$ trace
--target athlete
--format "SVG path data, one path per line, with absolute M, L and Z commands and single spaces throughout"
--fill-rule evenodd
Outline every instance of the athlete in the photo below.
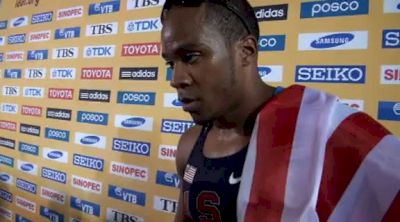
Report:
M 183 110 L 189 113 L 196 125 L 183 134 L 179 141 L 176 159 L 177 172 L 181 179 L 181 191 L 175 221 L 225 222 L 300 221 L 308 222 L 319 221 L 400 221 L 400 141 L 382 126 L 367 115 L 340 104 L 335 96 L 302 86 L 296 85 L 285 88 L 269 86 L 260 79 L 257 69 L 259 29 L 252 7 L 244 0 L 166 0 L 161 15 L 163 26 L 161 36 L 163 57 L 174 72 L 170 85 L 177 90 L 179 99 L 183 104 Z

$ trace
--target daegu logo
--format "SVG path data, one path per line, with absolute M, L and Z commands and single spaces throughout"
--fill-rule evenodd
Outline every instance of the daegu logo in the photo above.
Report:
M 102 190 L 102 183 L 94 180 L 92 180 L 74 175 L 72 175 L 71 185 L 76 188 L 81 190 L 90 192 L 98 194 L 101 194 Z
M 102 159 L 90 156 L 81 155 L 77 154 L 74 154 L 73 157 L 73 165 L 90 169 L 99 171 L 103 171 L 104 164 L 104 160 Z
M 50 73 L 50 79 L 75 79 L 76 73 L 76 69 L 74 68 L 51 68 Z
M 281 65 L 271 65 L 267 66 L 259 66 L 258 69 L 258 73 L 261 78 L 264 82 L 282 82 L 283 78 L 283 66 Z
M 71 195 L 70 202 L 70 206 L 75 209 L 85 213 L 91 215 L 99 217 L 100 215 L 100 205 L 95 203 L 84 200 L 82 200 L 76 197 L 72 196 Z
M 33 163 L 23 161 L 19 160 L 17 160 L 17 165 L 19 170 L 26 173 L 33 175 L 37 175 L 37 165 Z
M 1 189 L 0 190 L 0 199 L 2 199 L 11 203 L 13 199 L 13 197 L 12 193 L 9 192 L 5 190 Z
M 23 215 L 16 214 L 15 218 L 16 222 L 32 222 L 32 221 L 22 216 Z
M 341 83 L 354 83 L 361 84 L 365 83 L 365 79 L 366 67 L 364 66 L 296 66 L 296 73 L 295 82 L 318 82 Z
M 121 221 L 121 222 L 125 220 L 132 222 L 144 222 L 144 219 L 140 217 L 130 214 L 127 213 L 116 209 L 111 208 L 107 208 L 107 216 L 106 214 L 107 221 Z
M 28 51 L 28 55 L 27 60 L 47 60 L 48 58 L 48 51 L 47 49 L 45 50 L 30 50 Z
M 148 179 L 148 168 L 118 162 L 111 161 L 110 168 L 110 173 L 119 176 L 126 177 L 131 179 L 143 181 L 147 181 Z
M 42 198 L 43 198 L 56 202 L 60 204 L 64 204 L 65 203 L 66 195 L 64 192 L 57 191 L 43 186 L 41 186 L 40 194 Z
M 301 3 L 301 13 L 300 17 L 303 18 L 324 17 L 337 16 L 346 16 L 355 15 L 368 14 L 369 2 L 368 0 L 354 0 L 350 1 L 332 0 L 319 1 L 321 0 L 317 1 Z
M 127 10 L 133 10 L 147 8 L 161 6 L 164 4 L 165 0 L 128 0 L 127 3 Z
M 381 84 L 400 84 L 400 65 L 382 65 L 381 68 Z
M 125 28 L 124 33 L 136 33 L 147 32 L 160 31 L 162 27 L 161 20 L 158 18 L 147 18 L 149 19 L 134 20 L 126 21 L 125 24 Z
M 119 128 L 130 129 L 146 131 L 152 131 L 153 129 L 153 118 L 149 117 L 134 116 L 124 115 L 116 115 L 115 118 L 115 127 Z
M 100 125 L 108 125 L 108 114 L 106 113 L 92 112 L 78 111 L 77 116 L 77 122 L 93 124 Z
M 187 130 L 196 124 L 193 123 L 195 122 L 190 121 L 180 120 L 166 119 L 162 119 L 162 121 L 161 132 L 166 133 L 178 134 L 182 134 Z
M 384 0 L 384 13 L 400 13 L 400 1 L 398 0 Z
M 37 185 L 28 181 L 18 178 L 16 180 L 16 186 L 21 189 L 31 193 L 36 195 Z
M 400 29 L 393 29 L 389 30 L 383 30 L 382 44 L 382 48 L 400 48 Z
M 124 91 L 119 91 L 117 97 L 117 103 L 122 104 L 142 105 L 154 105 L 155 103 L 155 93 L 153 92 L 142 92 Z
M 0 22 L 0 30 L 8 28 L 7 27 L 8 21 L 7 20 L 3 20 L 1 21 Z
M 16 44 L 25 43 L 26 35 L 27 34 L 14 34 L 16 35 L 12 35 L 8 36 L 8 41 L 7 39 L 8 44 Z
M 33 32 L 29 33 L 28 41 L 31 42 L 39 42 L 46 41 L 50 40 L 51 31 L 50 30 L 46 30 L 46 31 Z
M 68 152 L 65 151 L 48 148 L 44 147 L 46 148 L 43 148 L 43 151 L 42 155 L 44 159 L 52 160 L 58 162 L 63 163 L 67 163 L 68 161 Z
M 6 113 L 13 114 L 17 114 L 18 112 L 18 104 L 5 103 L 1 103 L 1 112 Z
M 31 154 L 34 155 L 38 155 L 39 151 L 39 147 L 37 145 L 25 143 L 23 142 L 19 142 L 19 151 L 25 153 Z
M 112 149 L 116 151 L 129 153 L 141 155 L 145 156 L 149 156 L 150 154 L 151 144 L 148 142 L 137 141 L 114 138 L 113 141 Z
M 265 36 L 260 36 L 259 43 L 258 41 L 258 46 L 260 51 L 281 51 L 285 50 L 285 42 L 286 36 L 284 35 L 267 35 Z
M 48 22 L 51 22 L 53 17 L 53 12 L 51 11 L 48 12 L 40 13 L 32 15 L 31 22 L 31 24 L 36 24 Z
M 112 185 L 109 185 L 108 194 L 109 197 L 127 202 L 133 204 L 139 205 L 141 206 L 145 206 L 146 194 L 142 192 L 137 191 Z
M 50 139 L 52 139 L 62 141 L 69 142 L 69 131 L 65 130 L 55 129 L 46 127 L 45 130 L 45 138 Z
M 69 28 L 64 28 L 56 29 L 54 37 L 54 39 L 58 40 L 61 39 L 67 39 L 76 38 L 80 37 L 80 27 L 67 27 Z
M 14 159 L 11 157 L 0 154 L 0 165 L 3 164 L 8 166 L 12 168 L 14 167 Z
M 85 146 L 93 147 L 103 149 L 105 149 L 106 143 L 106 137 L 98 135 L 76 132 L 75 134 L 75 138 L 74 142 L 77 144 Z
M 82 17 L 83 15 L 83 6 L 75 6 L 77 7 L 72 7 L 58 10 L 57 13 L 57 20 L 71 19 L 74 18 Z
M 28 16 L 23 16 L 15 18 L 10 21 L 11 25 L 11 26 L 9 27 L 14 28 L 25 26 L 28 24 Z
M 4 172 L 0 172 L 0 182 L 4 183 L 5 184 L 13 185 L 13 176 L 8 174 Z
M 110 57 L 114 57 L 115 53 L 115 45 L 100 45 L 98 46 L 86 46 L 84 49 L 84 53 L 83 57 L 86 58 L 93 58 Z
M 111 1 L 98 3 L 94 3 L 89 5 L 89 9 L 88 14 L 91 15 L 106 14 L 110 13 L 117 12 L 120 10 L 120 1 L 118 0 L 115 0 Z
M 168 160 L 174 161 L 176 156 L 177 148 L 176 146 L 168 145 L 160 145 L 158 155 L 159 159 Z
M 58 212 L 53 210 L 46 207 L 40 206 L 40 215 L 45 218 L 49 219 L 50 221 L 57 222 L 64 222 L 64 215 Z
M 4 73 L 4 78 L 15 79 L 20 79 L 22 75 L 22 73 L 21 69 L 6 69 Z
M 128 44 L 123 44 L 122 47 L 122 56 L 136 56 L 155 55 L 160 55 L 161 49 L 160 43 L 158 42 L 150 42 L 152 43 L 148 43 Z
M 11 222 L 12 218 L 12 211 L 10 211 L 10 210 L 0 206 L 0 216 L 5 218 L 6 219 L 10 220 Z
M 42 167 L 41 171 L 41 175 L 42 177 L 56 182 L 65 184 L 67 179 L 67 174 L 64 172 L 52 169 L 46 167 Z
M 368 45 L 368 31 L 354 31 L 350 32 L 338 32 L 316 33 L 300 33 L 298 40 L 298 50 L 337 50 L 360 49 L 367 49 Z
M 396 121 L 400 121 L 400 102 L 388 101 L 379 101 L 378 114 L 378 119 L 383 120 L 389 120 Z
M 36 203 L 28 200 L 19 196 L 16 196 L 16 206 L 20 207 L 24 209 L 33 213 L 37 212 L 36 211 Z
M 177 93 L 164 93 L 164 107 L 171 108 L 181 108 L 182 106 L 182 104 L 178 99 Z
M 156 184 L 172 187 L 179 187 L 180 180 L 179 179 L 177 174 L 175 173 L 166 172 L 158 170 L 157 171 L 156 180 Z

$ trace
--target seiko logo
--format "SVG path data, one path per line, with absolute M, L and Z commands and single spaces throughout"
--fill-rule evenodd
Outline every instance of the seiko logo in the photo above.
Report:
M 37 212 L 36 211 L 36 203 L 28 200 L 19 196 L 16 196 L 16 206 L 20 207 L 24 209 L 33 213 Z
M 124 221 L 133 222 L 144 222 L 144 219 L 140 217 L 115 209 L 111 208 L 107 208 L 107 216 L 106 214 L 107 221 L 112 222 L 126 222 Z
M 37 175 L 37 165 L 33 163 L 23 161 L 19 160 L 17 160 L 18 169 L 23 172 L 33 175 Z
M 162 123 L 161 132 L 167 133 L 178 134 L 182 134 L 187 130 L 193 126 L 194 126 L 194 123 L 192 121 L 178 120 L 166 119 L 162 119 Z
M 111 23 L 104 23 L 88 25 L 86 27 L 86 36 L 97 36 L 114 35 L 118 33 L 118 22 L 113 22 Z
M 106 14 L 110 13 L 117 12 L 120 10 L 120 1 L 116 1 L 115 0 L 111 1 L 98 3 L 94 3 L 89 5 L 89 10 L 88 14 L 91 15 Z
M 8 130 L 12 131 L 16 131 L 17 125 L 17 123 L 16 122 L 12 122 L 3 120 L 0 120 L 0 129 Z
M 382 65 L 381 68 L 381 84 L 400 84 L 400 65 Z
M 33 98 L 43 98 L 44 94 L 44 88 L 36 87 L 24 87 L 23 91 L 23 95 L 24 97 Z
M 32 5 L 37 6 L 38 6 L 39 2 L 39 0 L 16 0 L 15 4 L 15 8 L 26 6 Z
M 67 174 L 63 172 L 52 169 L 46 167 L 42 167 L 41 172 L 41 176 L 44 178 L 55 181 L 56 182 L 65 184 L 67 179 Z
M 162 27 L 161 22 L 162 21 L 158 18 L 148 18 L 150 19 L 134 20 L 126 21 L 125 24 L 125 28 L 124 32 L 127 33 L 134 33 L 147 32 L 160 31 Z
M 16 34 L 14 35 L 8 36 L 8 44 L 16 44 L 25 43 L 26 35 L 27 34 Z
M 76 188 L 81 190 L 90 192 L 98 194 L 101 194 L 102 192 L 102 183 L 97 181 L 81 177 L 74 175 L 72 175 L 71 185 Z
M 75 143 L 80 145 L 98 148 L 105 149 L 106 143 L 106 137 L 98 135 L 82 133 L 80 132 L 76 132 L 75 135 Z
M 12 52 L 7 52 L 6 55 L 6 61 L 11 61 L 9 62 L 18 61 L 23 61 L 24 59 L 24 51 L 10 51 Z
M 1 103 L 1 112 L 6 113 L 13 114 L 17 114 L 18 112 L 18 104 L 5 103 Z
M 367 49 L 368 45 L 368 31 L 354 31 L 352 32 L 348 32 L 326 33 L 303 33 L 299 34 L 299 50 L 337 50 L 360 49 Z
M 30 154 L 34 155 L 38 155 L 39 151 L 39 147 L 36 145 L 24 143 L 23 142 L 19 142 L 19 151 Z
M 78 57 L 78 47 L 70 47 L 66 48 L 57 48 L 53 49 L 52 58 L 55 59 L 74 59 Z
M 40 136 L 40 126 L 24 124 L 22 122 L 20 125 L 20 133 L 28 134 L 29 135 Z
M 127 3 L 127 10 L 132 10 L 146 8 L 161 6 L 165 3 L 165 0 L 128 0 Z
M 343 83 L 358 83 L 360 84 L 365 83 L 365 74 L 366 66 L 296 66 L 296 82 L 320 82 Z
M 48 50 L 30 50 L 29 52 L 28 50 L 28 55 L 27 60 L 47 60 L 48 58 Z
M 143 181 L 147 181 L 148 179 L 148 168 L 141 167 L 139 166 L 122 163 L 111 161 L 110 168 L 110 173 L 116 175 L 126 177 L 132 179 Z
M 392 29 L 390 30 L 383 30 L 382 48 L 400 48 L 400 29 Z
M 36 194 L 37 186 L 37 185 L 28 181 L 18 178 L 16 180 L 16 186 L 21 189 L 31 193 Z
M 2 199 L 11 203 L 13 199 L 13 197 L 12 193 L 9 192 L 5 190 L 1 189 L 0 190 L 0 199 Z
M 100 215 L 100 205 L 84 200 L 82 200 L 76 197 L 72 196 L 71 195 L 70 202 L 70 206 L 75 209 L 85 213 L 91 215 L 99 217 Z
M 98 67 L 93 67 L 89 68 L 82 68 L 81 75 L 81 79 L 112 79 L 113 69 L 112 67 L 106 67 L 102 68 Z
M 74 154 L 73 157 L 73 165 L 82 167 L 90 169 L 99 171 L 103 171 L 104 164 L 104 160 L 99 158 L 88 156 L 76 154 Z
M 42 108 L 40 107 L 35 106 L 31 106 L 23 105 L 21 108 L 21 113 L 22 115 L 35 116 L 40 117 L 42 114 Z
M 266 21 L 281 20 L 285 20 L 287 19 L 288 9 L 288 4 L 283 4 L 279 5 L 274 5 L 258 7 L 254 7 L 254 11 L 258 21 Z
M 49 88 L 48 94 L 48 98 L 55 99 L 61 99 L 72 100 L 73 98 L 73 89 L 69 89 L 53 88 Z
M 112 149 L 116 151 L 129 153 L 141 155 L 146 156 L 150 156 L 150 154 L 151 144 L 148 142 L 136 141 L 123 139 L 115 138 L 114 137 L 113 142 Z
M 68 27 L 70 28 L 66 28 L 56 29 L 54 37 L 54 39 L 67 39 L 76 38 L 80 37 L 80 27 Z
M 65 130 L 56 129 L 50 128 L 45 128 L 45 138 L 57 140 L 68 142 L 69 140 L 69 131 Z
M 4 73 L 4 78 L 16 79 L 20 79 L 22 75 L 21 73 L 22 73 L 21 69 L 6 69 Z
M 12 168 L 14 167 L 14 159 L 11 157 L 0 154 L 0 164 L 3 164 L 8 166 Z
M 115 127 L 129 129 L 141 130 L 146 131 L 152 131 L 153 129 L 153 118 L 149 117 L 134 116 L 122 115 L 116 115 L 115 120 Z
M 3 184 L 13 185 L 13 176 L 8 174 L 4 172 L 0 172 L 0 182 L 5 183 Z
M 11 221 L 12 219 L 12 215 L 13 215 L 12 211 L 1 206 L 0 207 L 0 216 L 6 219 Z
M 20 92 L 20 87 L 18 86 L 3 86 L 2 90 L 3 96 L 19 96 Z
M 46 68 L 29 68 L 25 70 L 25 78 L 28 79 L 44 79 L 46 76 Z
M 144 43 L 140 44 L 123 44 L 122 49 L 122 56 L 136 56 L 155 55 L 160 55 L 160 43 Z
M 104 102 L 110 102 L 110 97 L 111 91 L 109 90 L 96 90 L 80 89 L 79 96 L 79 100 L 83 101 L 87 101 Z
M 5 148 L 15 149 L 15 140 L 10 139 L 6 138 L 0 137 L 0 146 L 7 147 Z
M 158 157 L 161 159 L 165 160 L 169 160 L 174 161 L 176 156 L 177 148 L 176 146 L 168 145 L 160 145 L 159 148 Z
M 166 172 L 158 170 L 157 169 L 156 180 L 156 184 L 172 187 L 179 187 L 180 180 L 179 179 L 177 174 L 175 173 Z
M 158 211 L 166 212 L 171 213 L 176 213 L 177 208 L 177 204 L 178 204 L 176 200 L 168 199 L 163 197 L 155 196 L 154 197 L 154 209 Z
M 178 99 L 177 93 L 164 93 L 164 107 L 171 108 L 181 108 L 182 106 L 182 104 Z
M 120 200 L 133 204 L 142 206 L 146 206 L 145 205 L 146 196 L 145 193 L 132 190 L 112 185 L 109 185 L 109 189 L 108 196 L 112 198 Z
M 86 58 L 90 58 L 109 57 L 114 57 L 115 53 L 115 45 L 101 45 L 99 46 L 86 46 L 84 49 L 84 53 L 83 57 Z
M 384 13 L 400 13 L 400 2 L 397 0 L 384 0 Z
M 258 46 L 260 51 L 283 51 L 285 48 L 285 42 L 286 36 L 284 35 L 268 35 L 266 36 L 260 36 L 259 43 L 258 41 Z
M 72 111 L 68 109 L 61 109 L 51 108 L 47 108 L 46 117 L 49 118 L 63 120 L 71 120 L 71 115 Z
M 396 121 L 400 121 L 400 102 L 396 101 L 379 101 L 378 110 L 378 119 L 383 120 Z
M 146 67 L 138 68 L 140 67 L 137 67 L 133 68 L 120 68 L 120 72 L 119 77 L 120 80 L 157 80 L 158 76 L 158 68 L 156 67 Z
M 46 31 L 33 32 L 29 33 L 28 41 L 31 42 L 39 42 L 46 41 L 50 40 L 51 31 L 50 30 L 46 30 Z
M 82 17 L 83 15 L 83 6 L 78 6 L 74 7 L 68 8 L 58 10 L 57 13 L 57 20 L 61 20 L 75 18 Z
M 353 15 L 368 14 L 369 2 L 368 0 L 355 0 L 349 1 L 332 0 L 328 1 L 321 1 L 305 2 L 301 4 L 301 18 L 325 17 L 336 16 L 346 16 Z
M 53 210 L 46 207 L 40 206 L 40 215 L 45 218 L 53 222 L 63 222 L 64 220 L 64 216 L 56 211 Z
M 43 150 L 42 155 L 44 159 L 52 160 L 58 162 L 63 163 L 67 163 L 68 161 L 68 152 L 65 151 L 48 148 L 44 147 Z
M 14 28 L 25 26 L 28 24 L 28 16 L 23 16 L 15 18 L 10 21 L 11 26 L 9 27 Z
M 108 114 L 106 113 L 87 112 L 82 111 L 78 111 L 77 117 L 77 121 L 79 122 L 86 123 L 102 125 L 108 125 Z
M 76 73 L 76 69 L 74 68 L 52 68 L 50 71 L 50 79 L 75 79 Z
M 154 105 L 155 103 L 155 93 L 153 92 L 135 92 L 123 91 L 119 91 L 117 97 L 117 103 L 127 104 L 142 105 Z
M 31 24 L 36 24 L 48 22 L 51 22 L 53 17 L 53 12 L 52 11 L 48 12 L 40 13 L 32 15 L 31 22 Z
M 43 186 L 41 186 L 41 192 L 40 190 L 41 197 L 58 203 L 63 204 L 65 203 L 66 195 L 64 192 L 57 191 Z

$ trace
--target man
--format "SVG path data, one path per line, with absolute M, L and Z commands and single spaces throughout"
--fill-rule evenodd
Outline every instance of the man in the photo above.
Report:
M 179 99 L 183 104 L 183 110 L 190 113 L 196 125 L 183 134 L 179 142 L 176 160 L 177 170 L 182 182 L 175 222 L 190 221 L 258 222 L 263 221 L 389 221 L 400 220 L 400 141 L 383 127 L 365 114 L 338 103 L 337 97 L 295 84 L 285 89 L 272 87 L 263 83 L 258 74 L 257 69 L 259 28 L 253 11 L 249 3 L 244 0 L 166 0 L 161 17 L 163 24 L 161 38 L 164 58 L 175 72 L 170 85 L 177 89 Z

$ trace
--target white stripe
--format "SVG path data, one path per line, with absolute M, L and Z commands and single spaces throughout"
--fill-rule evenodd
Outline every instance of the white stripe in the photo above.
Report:
M 332 222 L 353 221 L 373 222 L 381 220 L 390 206 L 390 205 L 400 189 L 400 140 L 392 135 L 387 135 L 373 148 L 363 161 L 345 192 L 332 213 L 328 221 Z
M 256 158 L 257 146 L 257 142 L 259 122 L 259 115 L 258 115 L 253 129 L 252 134 L 248 148 L 245 161 L 242 172 L 241 183 L 239 189 L 237 200 L 237 222 L 244 222 L 247 209 L 247 203 L 249 203 L 252 184 L 254 173 Z
M 338 102 L 336 97 L 310 88 L 305 88 L 301 105 L 297 120 L 293 144 L 288 169 L 288 173 L 286 185 L 285 202 L 281 220 L 289 222 L 296 221 L 307 221 L 307 222 L 320 221 L 315 209 L 318 195 L 325 156 L 326 143 L 329 137 L 336 128 L 340 122 L 353 112 L 348 110 Z

